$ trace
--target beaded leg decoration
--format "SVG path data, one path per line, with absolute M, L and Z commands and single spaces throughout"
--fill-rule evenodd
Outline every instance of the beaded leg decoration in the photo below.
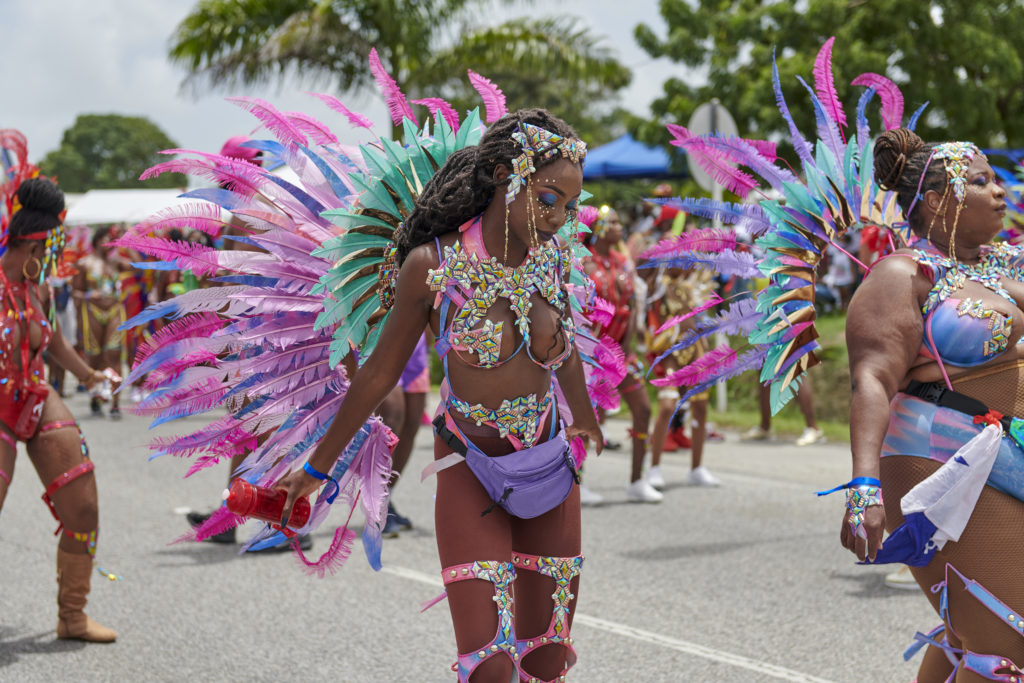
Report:
M 79 427 L 73 419 L 48 423 L 40 426 L 39 434 L 65 428 L 75 428 L 79 434 L 81 451 L 84 461 L 71 469 L 57 476 L 44 491 L 42 498 L 49 508 L 54 518 L 59 525 L 53 535 L 57 535 L 63 530 L 66 535 L 75 540 L 86 544 L 88 552 L 98 572 L 106 578 L 112 581 L 121 579 L 121 577 L 104 569 L 97 564 L 95 558 L 98 529 L 85 532 L 77 532 L 64 528 L 64 523 L 59 516 L 52 498 L 56 492 L 79 477 L 93 471 L 95 467 L 94 463 L 89 459 L 89 453 L 87 445 Z
M 555 590 L 552 596 L 554 602 L 552 618 L 548 629 L 542 634 L 532 638 L 516 640 L 516 651 L 519 657 L 515 660 L 521 678 L 532 683 L 545 683 L 523 670 L 523 659 L 536 648 L 548 645 L 560 645 L 566 648 L 565 666 L 554 681 L 564 681 L 568 671 L 575 663 L 577 658 L 570 633 L 569 616 L 569 604 L 575 597 L 570 588 L 570 581 L 580 574 L 584 556 L 562 557 L 548 557 L 516 552 L 513 556 L 513 566 L 517 569 L 533 571 L 551 578 L 555 581 Z
M 442 569 L 442 577 L 445 585 L 459 581 L 474 579 L 489 581 L 494 585 L 494 600 L 497 606 L 498 626 L 496 635 L 490 642 L 477 651 L 458 655 L 457 662 L 452 665 L 452 671 L 457 672 L 459 683 L 467 683 L 477 667 L 493 656 L 504 653 L 518 663 L 517 642 L 515 638 L 513 622 L 511 586 L 516 574 L 511 562 L 478 561 L 471 563 L 450 566 Z

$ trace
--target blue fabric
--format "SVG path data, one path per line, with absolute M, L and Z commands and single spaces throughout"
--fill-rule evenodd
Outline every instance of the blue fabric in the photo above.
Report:
M 859 564 L 875 564 L 900 563 L 917 567 L 929 565 L 937 548 L 933 545 L 928 545 L 937 529 L 936 525 L 929 520 L 923 512 L 915 512 L 906 516 L 904 523 L 885 539 L 882 547 L 877 553 L 874 562 L 864 561 Z
M 631 135 L 626 134 L 609 143 L 588 151 L 584 172 L 584 180 L 590 180 L 606 178 L 651 177 L 685 177 L 685 173 L 671 171 L 671 156 L 663 148 L 646 145 L 633 139 Z

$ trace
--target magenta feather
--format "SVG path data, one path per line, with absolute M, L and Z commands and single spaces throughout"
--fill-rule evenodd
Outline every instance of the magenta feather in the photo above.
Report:
M 593 308 L 587 317 L 591 321 L 602 326 L 608 325 L 611 321 L 614 315 L 615 306 L 612 303 L 598 296 L 595 296 Z
M 136 355 L 135 363 L 138 364 L 150 356 L 154 351 L 163 346 L 183 339 L 199 337 L 207 337 L 224 325 L 226 321 L 213 313 L 200 313 L 183 317 L 179 319 L 168 323 L 150 336 L 139 345 Z
M 222 506 L 213 512 L 205 522 L 188 533 L 176 539 L 172 544 L 187 540 L 203 541 L 210 537 L 231 529 L 235 528 L 244 523 L 245 518 L 232 513 L 226 506 Z
M 600 213 L 597 207 L 590 205 L 581 205 L 578 210 L 577 217 L 579 222 L 584 224 L 588 227 L 592 226 L 595 220 L 599 217 Z
M 853 85 L 869 87 L 875 89 L 881 99 L 881 109 L 884 127 L 888 130 L 899 128 L 902 123 L 904 104 L 903 94 L 895 83 L 889 79 L 876 73 L 867 72 L 858 76 L 852 81 Z
M 261 193 L 266 182 L 259 168 L 245 163 L 246 168 L 238 166 L 220 165 L 208 159 L 196 159 L 182 158 L 159 163 L 148 169 L 140 175 L 140 180 L 146 180 L 167 173 L 179 173 L 196 176 L 226 187 L 245 198 Z
M 816 58 L 813 71 L 815 87 L 818 97 L 829 116 L 841 127 L 847 127 L 847 119 L 836 90 L 832 65 L 832 49 L 835 39 L 833 35 L 822 46 Z
M 675 316 L 671 318 L 659 327 L 653 334 L 657 335 L 664 331 L 681 323 L 688 319 L 720 304 L 723 301 L 717 293 L 713 293 L 707 301 L 686 313 Z
M 460 124 L 458 113 L 448 102 L 441 98 L 432 97 L 412 101 L 415 104 L 419 104 L 427 107 L 430 111 L 432 116 L 439 111 L 453 131 L 457 131 Z
M 215 238 L 219 237 L 224 225 L 222 208 L 209 202 L 198 202 L 169 207 L 160 211 L 133 229 L 133 231 L 140 229 L 159 231 L 174 227 L 178 227 L 198 230 Z
M 726 345 L 722 345 L 708 352 L 685 367 L 675 371 L 664 378 L 652 379 L 651 383 L 656 386 L 694 386 L 702 383 L 718 375 L 722 370 L 730 367 L 736 360 L 736 351 Z
M 351 110 L 335 97 L 331 95 L 323 93 L 308 93 L 324 102 L 329 108 L 344 115 L 352 126 L 359 128 L 372 129 L 373 123 L 366 117 Z
M 419 125 L 405 96 L 394 79 L 387 73 L 382 64 L 375 48 L 371 48 L 369 56 L 370 70 L 377 83 L 380 90 L 384 97 L 395 126 L 401 126 L 404 118 L 409 118 L 415 125 Z
M 736 249 L 736 235 L 731 230 L 708 228 L 696 230 L 660 240 L 657 244 L 649 248 L 641 254 L 641 259 L 650 259 L 662 257 L 677 257 L 683 253 L 692 251 L 717 252 Z
M 312 561 L 307 558 L 299 547 L 297 539 L 292 539 L 291 544 L 297 561 L 307 575 L 323 578 L 328 574 L 332 575 L 340 569 L 351 555 L 353 543 L 356 538 L 355 532 L 348 528 L 338 527 L 335 531 L 330 547 L 318 560 Z
M 777 143 L 773 141 L 743 138 L 736 138 L 742 142 L 753 147 L 757 152 L 769 162 L 773 162 L 778 159 L 777 147 Z
M 338 143 L 338 138 L 322 123 L 313 117 L 302 112 L 293 111 L 291 112 L 284 112 L 284 116 L 298 129 L 309 136 L 316 144 L 325 145 Z
M 126 233 L 111 243 L 117 246 L 136 250 L 165 261 L 175 261 L 181 270 L 190 270 L 199 277 L 211 275 L 217 272 L 222 266 L 217 261 L 219 250 L 199 243 L 186 242 L 157 237 L 141 237 Z
M 487 124 L 492 124 L 507 114 L 506 98 L 502 91 L 493 82 L 471 70 L 467 70 L 470 82 L 480 95 L 485 106 L 485 120 Z
M 713 148 L 705 139 L 694 135 L 683 126 L 668 123 L 667 127 L 674 137 L 670 144 L 686 150 L 709 175 L 719 184 L 741 197 L 746 197 L 757 184 L 752 176 L 738 169 L 726 157 L 724 153 Z
M 227 97 L 228 102 L 234 103 L 252 114 L 258 119 L 284 144 L 307 144 L 307 139 L 303 132 L 281 112 L 265 100 L 243 96 Z

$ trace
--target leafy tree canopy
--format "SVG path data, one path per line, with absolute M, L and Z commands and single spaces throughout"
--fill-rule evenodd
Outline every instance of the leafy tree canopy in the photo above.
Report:
M 64 132 L 60 147 L 48 154 L 40 163 L 41 172 L 49 176 L 56 176 L 63 190 L 70 192 L 83 192 L 94 189 L 161 188 L 185 187 L 188 182 L 183 174 L 166 174 L 143 182 L 138 178 L 146 169 L 165 159 L 158 151 L 178 147 L 171 139 L 153 123 L 144 117 L 132 117 L 113 114 L 88 114 L 79 116 L 71 127 Z
M 804 134 L 813 132 L 813 115 L 806 90 L 795 78 L 798 74 L 810 83 L 817 50 L 831 36 L 836 36 L 833 55 L 836 87 L 848 113 L 852 113 L 863 89 L 848 84 L 862 72 L 877 72 L 898 83 L 906 99 L 906 117 L 925 101 L 931 102 L 917 129 L 925 140 L 969 139 L 982 146 L 1024 147 L 1024 63 L 1017 47 L 1024 42 L 1024 0 L 965 2 L 961 0 L 799 0 L 660 0 L 660 10 L 665 27 L 636 26 L 636 41 L 653 57 L 667 57 L 707 75 L 706 84 L 696 84 L 673 78 L 665 83 L 665 94 L 651 105 L 657 121 L 632 122 L 638 136 L 652 142 L 666 142 L 663 121 L 686 122 L 697 105 L 716 96 L 729 109 L 743 135 L 765 137 L 784 132 L 784 124 L 776 108 L 771 83 L 772 53 L 776 53 L 783 92 Z M 880 130 L 876 119 L 871 129 Z
M 170 57 L 189 71 L 183 85 L 196 91 L 211 88 L 223 90 L 249 84 L 282 83 L 288 76 L 311 83 L 329 83 L 338 93 L 366 88 L 373 83 L 366 57 L 375 46 L 385 68 L 409 97 L 447 96 L 460 111 L 480 103 L 466 81 L 467 67 L 493 80 L 504 90 L 510 108 L 544 106 L 573 124 L 593 145 L 610 137 L 602 119 L 610 110 L 615 93 L 629 83 L 631 74 L 600 41 L 572 18 L 547 19 L 523 18 L 485 27 L 485 10 L 494 3 L 486 0 L 201 0 L 175 31 L 170 40 Z

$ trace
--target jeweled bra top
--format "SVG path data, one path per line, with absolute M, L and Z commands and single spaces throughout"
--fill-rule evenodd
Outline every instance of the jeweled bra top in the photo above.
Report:
M 923 240 L 915 243 L 914 259 L 933 283 L 922 309 L 925 328 L 921 354 L 953 366 L 966 367 L 980 365 L 1005 352 L 1009 346 L 1021 340 L 1013 338 L 1013 315 L 995 310 L 979 299 L 953 297 L 954 293 L 963 288 L 967 281 L 973 281 L 995 293 L 1018 309 L 1018 303 L 1000 283 L 1002 278 L 1024 281 L 1024 270 L 1020 267 L 1024 255 L 1019 247 L 1003 244 L 983 248 L 979 263 L 972 265 L 964 264 L 944 256 L 930 243 Z
M 439 355 L 444 356 L 449 349 L 477 355 L 477 367 L 492 368 L 502 365 L 524 349 L 534 363 L 546 369 L 557 370 L 571 353 L 575 332 L 563 279 L 571 270 L 571 258 L 567 250 L 558 247 L 555 240 L 530 249 L 523 263 L 515 267 L 505 266 L 487 252 L 482 239 L 480 216 L 461 227 L 462 239 L 453 245 L 444 247 L 439 268 L 429 270 L 427 283 L 433 291 L 439 292 L 435 307 L 441 306 L 442 297 L 447 297 L 457 308 L 450 325 L 445 328 L 445 320 L 440 321 L 443 331 L 437 345 Z M 531 296 L 536 292 L 559 312 L 564 338 L 563 350 L 554 359 L 537 359 L 530 348 L 531 330 L 529 315 L 532 305 Z M 506 299 L 515 318 L 515 326 L 523 339 L 509 358 L 499 359 L 504 323 L 487 319 L 487 314 L 500 297 Z

